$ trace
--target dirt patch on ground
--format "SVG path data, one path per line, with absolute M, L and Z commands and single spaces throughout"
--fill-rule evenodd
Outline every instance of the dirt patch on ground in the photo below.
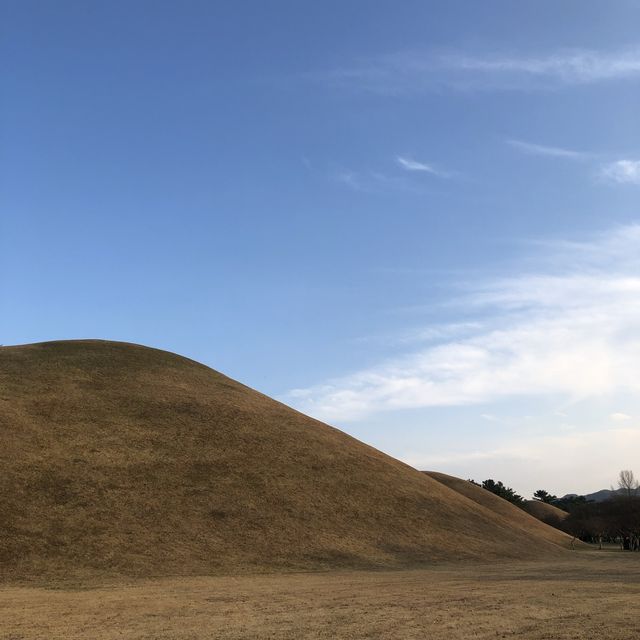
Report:
M 410 571 L 352 572 L 149 580 L 120 584 L 66 588 L 61 583 L 43 588 L 7 586 L 0 588 L 0 640 L 23 640 L 61 638 L 181 640 L 271 638 L 285 639 L 380 638 L 447 640 L 503 638 L 599 640 L 628 640 L 640 638 L 639 585 L 640 554 L 612 552 L 577 553 L 568 561 L 460 566 L 449 565 Z

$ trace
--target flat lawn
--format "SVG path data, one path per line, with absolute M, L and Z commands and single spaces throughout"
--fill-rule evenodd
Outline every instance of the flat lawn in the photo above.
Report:
M 382 638 L 443 640 L 477 638 L 588 639 L 640 639 L 640 554 L 607 551 L 577 552 L 567 561 L 456 566 L 450 565 L 407 571 L 356 572 L 159 579 L 116 584 L 24 586 L 0 586 L 0 640 L 88 638 L 92 640 L 115 639 L 219 639 Z

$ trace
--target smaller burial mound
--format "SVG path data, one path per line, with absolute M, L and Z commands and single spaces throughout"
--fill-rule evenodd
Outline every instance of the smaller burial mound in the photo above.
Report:
M 567 518 L 569 514 L 555 506 L 538 500 L 527 500 L 524 506 L 525 511 L 534 517 L 551 526 L 555 527 L 559 527 L 563 521 Z
M 483 488 L 465 480 L 439 472 L 425 471 L 425 474 L 492 512 L 511 527 L 517 528 L 546 541 L 567 548 L 571 548 L 572 540 L 570 536 L 547 524 L 504 499 Z M 553 507 L 557 511 L 567 514 Z

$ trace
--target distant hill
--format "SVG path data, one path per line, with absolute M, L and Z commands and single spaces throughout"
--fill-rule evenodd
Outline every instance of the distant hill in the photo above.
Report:
M 564 555 L 569 539 L 514 508 L 493 505 L 451 488 L 446 482 L 428 476 L 324 424 L 295 411 L 207 367 L 174 354 L 131 344 L 97 341 L 68 341 L 0 348 L 0 577 L 5 580 L 118 575 L 141 576 L 179 575 L 332 568 L 401 567 L 456 560 L 557 557 Z
M 626 491 L 623 489 L 619 489 L 615 490 L 611 489 L 604 489 L 593 493 L 584 495 L 587 501 L 591 501 L 600 502 L 607 500 L 618 495 L 625 495 Z M 579 494 L 566 494 L 562 499 L 574 497 L 578 497 Z

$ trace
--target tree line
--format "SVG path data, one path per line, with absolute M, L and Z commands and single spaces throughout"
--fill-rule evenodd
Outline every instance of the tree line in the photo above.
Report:
M 568 514 L 565 518 L 559 514 L 552 513 L 542 518 L 547 523 L 583 541 L 597 544 L 601 547 L 603 542 L 618 543 L 624 550 L 640 550 L 640 484 L 631 470 L 623 470 L 618 474 L 617 491 L 613 491 L 611 497 L 599 502 L 587 500 L 585 496 L 572 495 L 559 498 L 543 489 L 537 490 L 533 495 L 534 499 L 554 506 Z M 478 483 L 470 479 L 469 481 L 507 500 L 520 508 L 525 508 L 526 500 L 502 482 L 491 479 Z
M 599 502 L 586 501 L 575 505 L 568 511 L 569 515 L 562 523 L 560 527 L 568 533 L 586 542 L 597 543 L 601 548 L 603 542 L 618 542 L 624 550 L 640 551 L 640 498 L 639 491 L 640 485 L 631 470 L 621 470 L 618 479 L 618 490 L 609 499 Z

